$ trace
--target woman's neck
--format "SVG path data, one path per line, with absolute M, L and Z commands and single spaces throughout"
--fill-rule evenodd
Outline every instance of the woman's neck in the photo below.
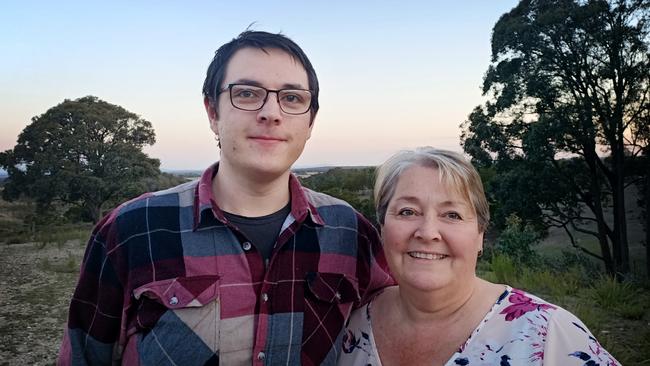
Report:
M 433 291 L 426 292 L 405 287 L 400 286 L 397 290 L 396 299 L 393 303 L 403 320 L 413 324 L 421 324 L 419 325 L 453 322 L 475 309 L 477 294 L 483 292 L 483 281 L 473 276 L 471 283 L 463 287 L 445 288 Z

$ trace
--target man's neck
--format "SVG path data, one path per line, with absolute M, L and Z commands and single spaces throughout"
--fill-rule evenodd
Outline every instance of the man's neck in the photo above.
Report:
M 289 182 L 290 170 L 278 176 L 266 176 L 258 177 L 242 174 L 237 170 L 232 168 L 227 164 L 220 163 L 218 171 L 212 182 L 212 192 L 220 207 L 224 211 L 246 217 L 256 217 L 268 215 L 281 209 L 290 201 Z

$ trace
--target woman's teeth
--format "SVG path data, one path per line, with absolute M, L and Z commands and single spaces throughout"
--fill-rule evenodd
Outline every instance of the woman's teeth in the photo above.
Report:
M 441 254 L 428 253 L 418 252 L 408 252 L 408 255 L 414 258 L 422 259 L 435 260 L 443 259 L 447 257 L 447 255 Z

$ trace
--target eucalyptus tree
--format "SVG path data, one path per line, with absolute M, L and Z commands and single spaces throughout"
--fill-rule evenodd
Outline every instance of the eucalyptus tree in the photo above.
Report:
M 522 0 L 517 6 L 500 18 L 494 27 L 492 38 L 492 60 L 484 79 L 483 90 L 489 101 L 475 108 L 463 126 L 463 146 L 477 164 L 496 169 L 498 178 L 492 180 L 490 192 L 501 210 L 515 212 L 528 219 L 552 226 L 563 227 L 570 235 L 574 230 L 596 236 L 600 248 L 599 252 L 583 247 L 571 236 L 572 243 L 586 252 L 603 260 L 608 273 L 625 275 L 630 269 L 625 203 L 625 188 L 636 179 L 627 175 L 624 167 L 629 161 L 646 158 L 648 115 L 650 108 L 650 59 L 649 54 L 650 0 L 611 1 L 599 0 Z

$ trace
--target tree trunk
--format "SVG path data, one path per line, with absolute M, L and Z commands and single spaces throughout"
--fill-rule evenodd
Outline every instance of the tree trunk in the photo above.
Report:
M 598 181 L 595 176 L 592 180 L 590 188 L 590 192 L 593 198 L 593 207 L 592 211 L 597 221 L 597 225 L 598 239 L 606 272 L 610 275 L 614 276 L 617 272 L 616 262 L 612 257 L 612 252 L 610 248 L 607 231 L 607 225 L 603 211 L 602 204 L 601 189 Z
M 629 247 L 627 235 L 627 227 L 625 207 L 625 176 L 624 172 L 625 156 L 623 141 L 624 141 L 622 123 L 621 119 L 617 134 L 617 140 L 612 152 L 614 179 L 612 186 L 613 214 L 614 218 L 614 238 L 612 241 L 613 248 L 616 253 L 617 260 L 616 267 L 622 276 L 629 274 L 630 270 Z
M 650 161 L 646 161 L 645 186 L 645 190 L 644 194 L 645 198 L 645 231 L 646 261 L 646 267 L 648 279 L 650 279 Z M 646 158 L 650 159 L 650 157 Z
M 589 168 L 591 175 L 591 181 L 589 187 L 589 193 L 591 197 L 591 205 L 585 201 L 594 215 L 597 223 L 597 237 L 606 271 L 611 276 L 615 276 L 618 270 L 615 259 L 616 253 L 610 246 L 610 231 L 606 221 L 603 209 L 603 194 L 601 185 L 602 176 L 597 164 L 596 159 L 600 159 L 596 153 L 596 145 L 591 141 L 583 147 L 585 161 Z
M 598 232 L 598 239 L 606 271 L 609 275 L 614 276 L 619 272 L 615 261 L 612 257 L 608 238 L 606 230 L 606 225 L 603 214 L 601 209 L 599 214 L 596 215 Z

